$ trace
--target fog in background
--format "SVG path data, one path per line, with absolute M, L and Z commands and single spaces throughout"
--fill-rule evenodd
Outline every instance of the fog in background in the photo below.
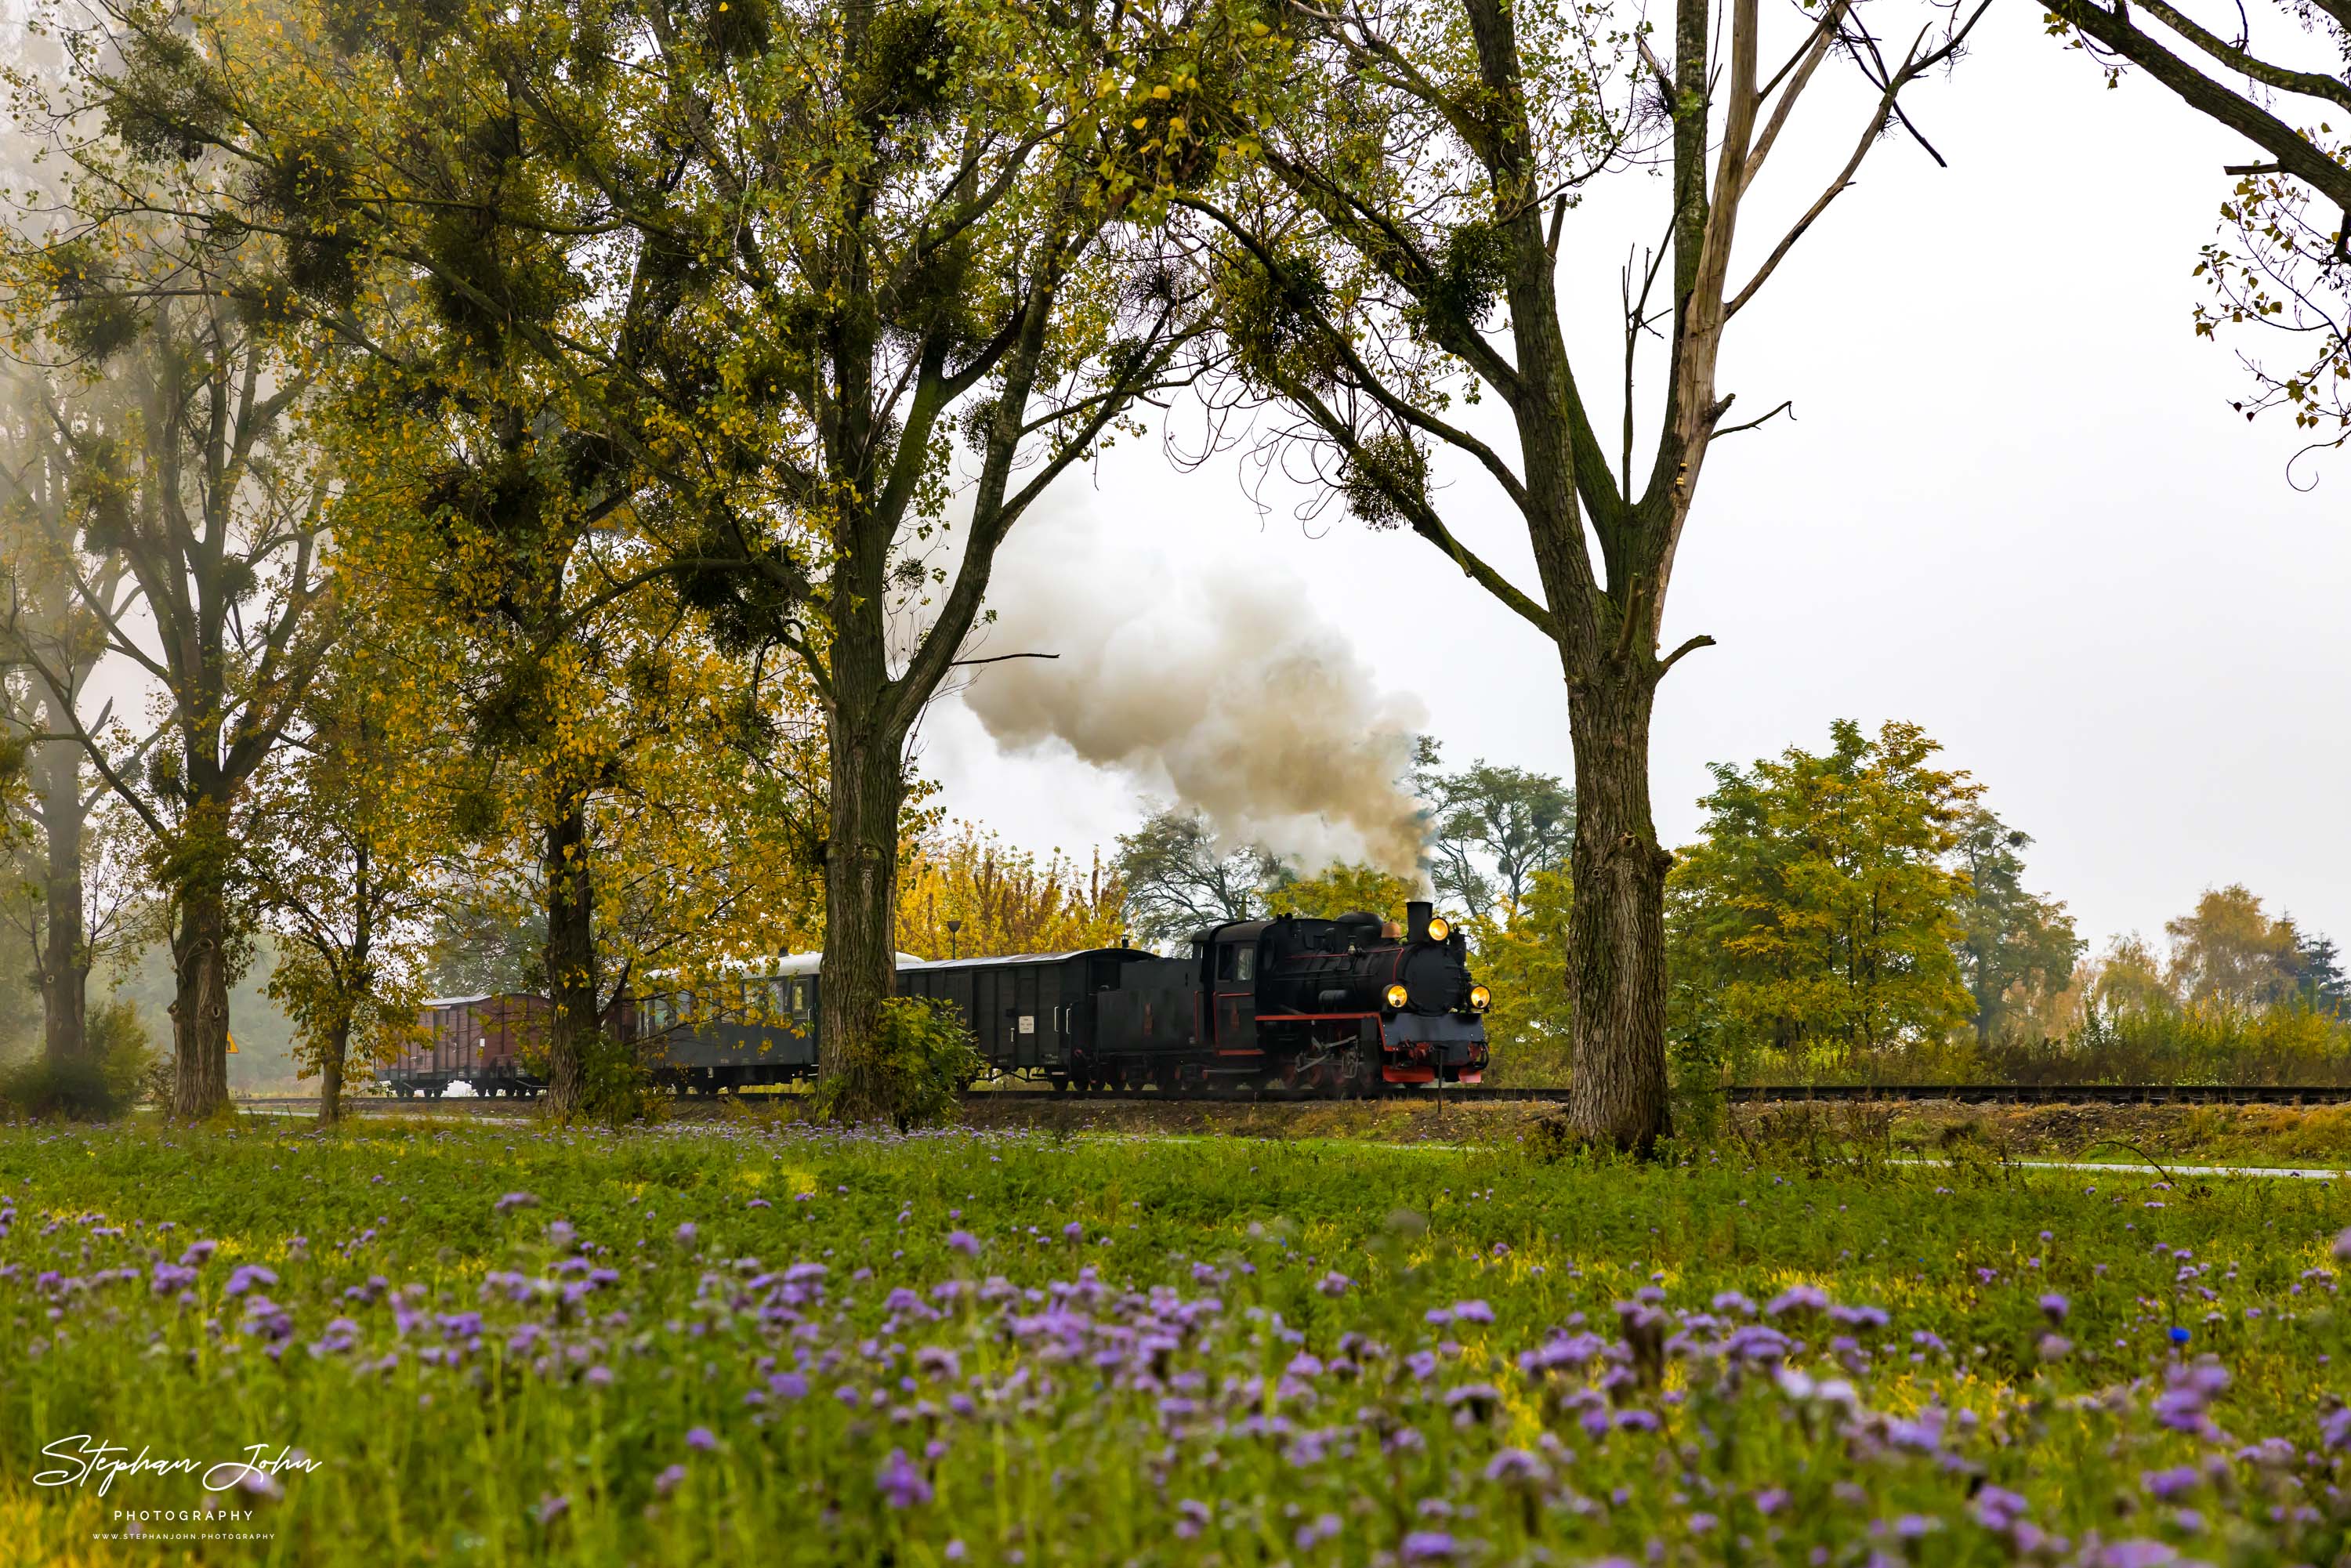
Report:
M 2118 930 L 2157 931 L 2208 885 L 2240 880 L 2310 926 L 2351 938 L 2351 850 L 2338 826 L 2345 760 L 2351 456 L 2306 461 L 2289 487 L 2294 431 L 2274 418 L 2249 427 L 2228 405 L 2245 387 L 2233 354 L 2265 343 L 2192 337 L 2193 267 L 2245 148 L 2141 80 L 2107 91 L 2092 63 L 2045 38 L 2035 9 L 1995 7 L 1954 79 L 1921 93 L 1912 112 L 1952 165 L 1939 171 L 1915 144 L 1889 141 L 1729 331 L 1721 385 L 1740 397 L 1731 423 L 1792 398 L 1797 416 L 1722 442 L 1708 461 L 1667 609 L 1665 646 L 1702 632 L 1720 643 L 1678 664 L 1661 689 L 1653 758 L 1658 829 L 1669 845 L 1695 836 L 1708 764 L 1823 744 L 1833 717 L 1915 719 L 1989 786 L 1991 808 L 2033 836 L 2032 881 L 2069 902 L 2094 945 Z M 1563 687 L 1553 650 L 1414 537 L 1373 533 L 1335 511 L 1302 526 L 1283 494 L 1261 518 L 1231 456 L 1179 476 L 1151 443 L 1129 443 L 1056 492 L 1057 515 L 1018 527 L 994 573 L 998 583 L 1051 570 L 1072 517 L 1096 528 L 1099 578 L 1060 584 L 1075 632 L 1111 610 L 1148 629 L 1168 606 L 1254 582 L 1301 584 L 1301 620 L 1338 628 L 1382 693 L 1419 701 L 1453 764 L 1479 758 L 1571 774 Z M 993 741 L 970 707 L 999 676 L 989 669 L 925 720 L 923 768 L 946 785 L 946 805 L 1033 846 L 1107 844 L 1140 815 L 1131 773 L 1083 764 L 1062 747 L 1012 752 Z M 1743 226 L 1739 273 L 1750 267 L 1853 134 L 1853 102 L 1808 102 L 1762 180 L 1779 204 Z M 1618 353 L 1608 339 L 1628 214 L 1591 206 L 1569 214 L 1562 264 L 1593 298 L 1577 347 L 1589 373 Z M 1518 526 L 1478 476 L 1453 472 L 1440 505 L 1457 529 L 1528 587 L 1535 579 Z M 1190 666 L 1171 633 L 1163 674 L 1169 694 L 1237 673 Z M 1612 425 L 1616 391 L 1587 387 Z

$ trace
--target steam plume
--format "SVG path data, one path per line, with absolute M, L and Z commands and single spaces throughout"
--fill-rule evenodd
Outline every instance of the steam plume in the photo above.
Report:
M 995 663 L 977 671 L 964 700 L 998 745 L 1029 750 L 1060 741 L 1085 761 L 1125 773 L 1144 789 L 1201 810 L 1227 842 L 1260 843 L 1311 872 L 1338 861 L 1365 861 L 1416 880 L 1421 842 L 1416 803 L 1401 784 L 1425 711 L 1413 695 L 1384 691 L 1339 628 L 1317 612 L 1295 576 L 1249 565 L 1213 573 L 1206 582 L 1161 554 L 1111 550 L 1106 529 L 1064 511 L 1035 517 L 1010 538 L 993 574 L 988 604 L 998 612 L 997 629 L 977 654 L 1040 651 L 1060 658 Z

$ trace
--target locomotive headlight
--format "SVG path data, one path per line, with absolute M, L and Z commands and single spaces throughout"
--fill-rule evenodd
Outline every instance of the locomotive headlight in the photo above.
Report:
M 1402 1009 L 1408 1002 L 1408 990 L 1403 984 L 1394 984 L 1387 988 L 1384 993 L 1385 1005 L 1392 1009 Z
M 1473 985 L 1469 992 L 1469 1004 L 1473 1010 L 1481 1012 L 1489 1008 L 1491 998 L 1489 988 L 1483 985 Z
M 1449 923 L 1441 917 L 1431 917 L 1426 927 L 1426 936 L 1429 941 L 1441 943 L 1446 940 L 1451 929 Z

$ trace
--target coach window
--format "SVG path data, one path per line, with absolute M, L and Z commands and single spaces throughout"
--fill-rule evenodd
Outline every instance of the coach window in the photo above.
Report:
M 807 982 L 803 979 L 796 979 L 790 985 L 790 1014 L 795 1019 L 805 1020 L 810 1015 Z

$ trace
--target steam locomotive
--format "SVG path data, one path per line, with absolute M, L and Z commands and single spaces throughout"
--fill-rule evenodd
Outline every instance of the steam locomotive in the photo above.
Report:
M 1070 1071 L 1074 1082 L 1110 1088 L 1228 1082 L 1330 1095 L 1354 1095 L 1383 1084 L 1479 1081 L 1486 1063 L 1488 989 L 1469 976 L 1465 938 L 1424 902 L 1409 904 L 1404 930 L 1364 912 L 1329 920 L 1288 916 L 1219 925 L 1196 935 L 1186 956 L 1129 962 L 1117 971 L 1115 987 L 1093 994 L 1091 1033 L 1074 1041 Z
M 898 993 L 944 1000 L 955 1008 L 992 1073 L 1096 1089 L 1252 1087 L 1339 1098 L 1391 1085 L 1479 1082 L 1488 1061 L 1487 988 L 1470 977 L 1465 938 L 1426 902 L 1412 903 L 1402 928 L 1370 913 L 1224 923 L 1194 934 L 1184 955 L 1166 958 L 1125 946 L 1066 953 L 934 961 L 899 955 Z M 799 955 L 687 991 L 652 988 L 616 1009 L 615 1026 L 639 1042 L 658 1079 L 685 1092 L 715 1092 L 813 1076 L 821 1000 L 819 955 Z M 437 1094 L 462 1080 L 480 1092 L 529 1092 L 538 1086 L 517 1063 L 531 1054 L 508 1030 L 505 1053 L 494 1061 L 486 1035 L 471 1059 L 462 1027 L 452 1034 L 435 1007 L 478 1010 L 482 998 L 428 1004 L 423 1022 L 434 1050 L 409 1051 L 378 1075 L 397 1094 Z

